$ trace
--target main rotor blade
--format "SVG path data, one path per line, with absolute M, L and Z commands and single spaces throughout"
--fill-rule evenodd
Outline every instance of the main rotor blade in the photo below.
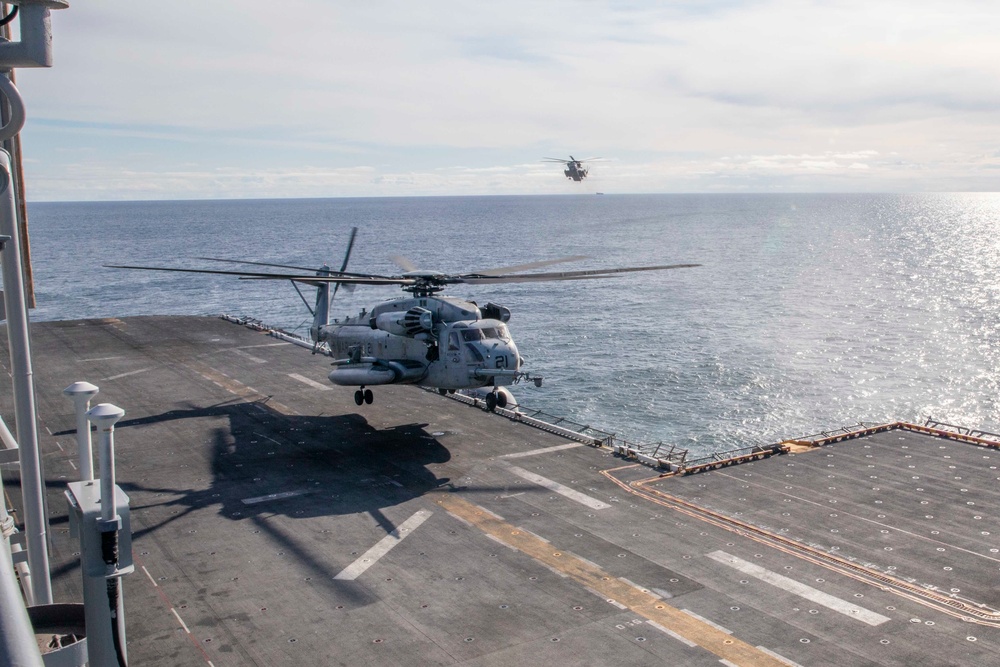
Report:
M 413 272 L 419 270 L 417 265 L 413 261 L 406 257 L 399 255 L 393 255 L 388 258 L 405 271 L 406 272 Z
M 590 276 L 552 276 L 544 274 L 538 274 L 539 277 L 531 277 L 530 274 L 521 274 L 523 275 L 510 276 L 498 278 L 481 278 L 459 279 L 448 281 L 450 285 L 456 283 L 481 284 L 504 284 L 534 282 L 569 281 L 619 278 L 622 276 L 613 274 Z
M 588 259 L 588 256 L 576 255 L 524 264 L 499 268 L 489 269 L 471 272 L 470 274 L 462 274 L 470 277 L 483 276 L 495 276 L 510 273 L 530 270 L 561 263 L 570 262 Z
M 284 268 L 305 271 L 312 271 L 316 269 L 314 268 L 297 266 L 244 260 L 236 260 L 219 258 L 203 257 L 194 257 L 194 259 L 224 263 L 253 265 L 280 268 Z
M 348 245 L 341 268 L 339 273 L 343 275 L 347 267 L 357 233 L 358 229 L 357 227 L 352 227 Z M 335 284 L 333 292 L 330 298 L 331 303 L 336 295 L 341 283 Z
M 401 277 L 397 278 L 385 277 L 367 277 L 339 276 L 335 274 L 330 276 L 324 276 L 262 275 L 249 275 L 241 276 L 240 280 L 275 280 L 280 279 L 316 285 L 321 283 L 342 284 L 346 286 L 363 285 L 412 285 L 417 283 L 416 279 Z
M 233 271 L 166 267 L 158 267 L 127 265 L 103 265 L 107 268 L 193 273 L 236 276 L 242 279 L 277 280 L 289 280 L 316 285 L 322 283 L 366 284 L 377 285 L 405 285 L 414 284 L 414 280 L 407 278 L 398 278 L 369 275 L 345 275 L 333 274 L 326 276 Z
M 474 284 L 487 284 L 511 282 L 525 282 L 580 279 L 610 277 L 624 273 L 698 267 L 701 264 L 676 264 L 672 265 L 646 266 L 642 267 L 625 267 L 565 272 L 554 272 L 530 274 L 511 274 L 479 278 L 472 277 L 464 279 L 463 282 Z
M 193 259 L 238 264 L 245 264 L 281 268 L 285 268 L 310 272 L 318 270 L 313 267 L 302 267 L 298 266 L 239 260 L 203 257 L 196 257 Z M 391 276 L 385 276 L 374 274 L 343 272 L 334 272 L 330 271 L 331 275 L 340 275 L 352 277 L 360 277 L 365 278 L 369 277 L 378 278 L 391 278 Z M 165 268 L 157 270 L 178 270 Z M 141 267 L 132 267 L 135 268 L 143 268 Z
M 349 241 L 343 262 L 339 273 L 343 274 L 347 267 L 358 230 L 357 226 L 351 229 Z

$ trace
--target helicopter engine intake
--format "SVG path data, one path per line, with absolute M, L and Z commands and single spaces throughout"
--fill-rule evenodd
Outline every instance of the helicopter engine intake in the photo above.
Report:
M 480 310 L 484 319 L 494 319 L 505 323 L 509 321 L 511 316 L 511 312 L 510 309 L 504 306 L 490 302 L 480 308 Z
M 403 313 L 395 312 L 383 312 L 370 319 L 371 328 L 387 332 L 394 335 L 414 337 L 419 334 L 433 332 L 433 312 L 421 307 L 413 307 Z

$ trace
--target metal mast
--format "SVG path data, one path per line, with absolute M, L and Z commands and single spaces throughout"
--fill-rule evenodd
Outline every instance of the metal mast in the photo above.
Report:
M 13 164 L 7 150 L 0 150 L 0 235 L 11 237 L 0 253 L 13 384 L 17 438 L 20 454 L 21 483 L 24 506 L 24 520 L 33 595 L 36 604 L 52 603 L 52 596 L 47 547 L 47 524 L 44 508 L 44 489 L 40 463 L 26 300 L 22 270 L 20 232 L 18 228 Z M 0 41 L 0 70 L 6 75 L 0 76 L 0 92 L 9 106 L 8 122 L 0 129 L 0 141 L 5 141 L 17 135 L 24 123 L 25 115 L 23 102 L 16 88 L 6 74 L 16 67 L 52 67 L 50 9 L 68 8 L 67 0 L 18 0 L 12 3 L 19 12 L 20 42 Z

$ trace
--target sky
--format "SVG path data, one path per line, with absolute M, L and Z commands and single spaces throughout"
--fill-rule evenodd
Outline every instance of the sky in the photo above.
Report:
M 493 3 L 460 1 L 205 0 L 71 0 L 69 8 L 52 12 L 54 68 L 16 71 L 29 118 L 22 133 L 28 201 L 183 199 L 589 193 L 1000 191 L 1000 4 L 991 1 L 672 1 L 514 0 Z M 542 162 L 542 157 L 599 157 L 583 184 L 565 179 L 560 165 Z

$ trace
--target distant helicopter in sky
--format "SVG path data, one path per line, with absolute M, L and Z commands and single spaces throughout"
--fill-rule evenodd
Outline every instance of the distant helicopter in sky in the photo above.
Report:
M 583 167 L 584 162 L 599 160 L 603 158 L 594 157 L 577 160 L 570 154 L 569 159 L 559 158 L 551 158 L 547 157 L 542 160 L 546 162 L 556 162 L 565 164 L 566 169 L 564 171 L 565 176 L 573 181 L 580 182 L 587 177 L 589 170 Z
M 475 302 L 438 294 L 451 284 L 487 284 L 596 279 L 614 277 L 624 273 L 694 267 L 699 264 L 679 264 L 556 272 L 529 272 L 547 266 L 586 258 L 575 256 L 460 274 L 421 270 L 406 257 L 395 256 L 391 258 L 405 273 L 391 276 L 346 272 L 357 229 L 353 228 L 341 269 L 335 272 L 325 265 L 318 270 L 304 267 L 214 258 L 198 258 L 203 260 L 289 269 L 295 273 L 239 271 L 122 265 L 108 265 L 113 268 L 230 275 L 245 279 L 290 280 L 298 292 L 297 283 L 316 287 L 314 307 L 299 293 L 313 317 L 310 333 L 314 351 L 334 358 L 328 378 L 333 384 L 359 387 L 353 398 L 358 406 L 375 400 L 369 386 L 388 384 L 415 384 L 438 389 L 442 394 L 464 389 L 491 388 L 484 398 L 488 410 L 505 407 L 507 394 L 497 389 L 528 379 L 540 387 L 541 379 L 522 370 L 523 361 L 507 327 L 511 312 L 508 308 L 491 302 L 481 306 Z M 398 285 L 411 296 L 388 300 L 343 320 L 330 320 L 332 299 L 341 285 Z

